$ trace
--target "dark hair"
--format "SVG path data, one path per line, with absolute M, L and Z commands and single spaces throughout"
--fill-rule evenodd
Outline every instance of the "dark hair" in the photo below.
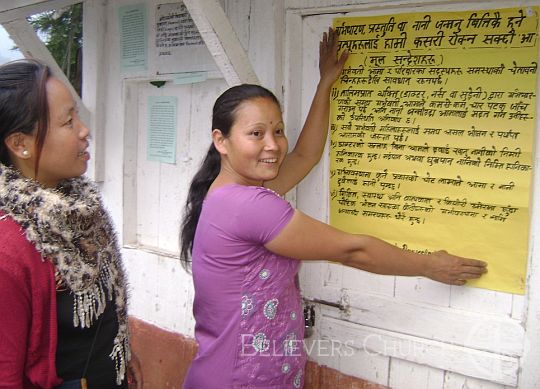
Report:
M 35 60 L 26 59 L 13 61 L 0 66 L 0 162 L 6 165 L 13 165 L 5 141 L 8 136 L 19 131 L 25 134 L 31 134 L 36 130 L 36 154 L 35 173 L 37 173 L 40 156 L 47 133 L 49 112 L 46 91 L 46 83 L 51 74 L 49 67 Z
M 221 164 L 221 158 L 219 153 L 212 143 L 206 156 L 191 183 L 184 211 L 181 231 L 180 236 L 180 259 L 184 268 L 188 271 L 191 261 L 191 255 L 193 247 L 193 242 L 204 199 L 212 183 L 220 172 Z M 249 84 L 244 84 L 231 87 L 219 96 L 214 104 L 212 118 L 212 130 L 219 129 L 224 137 L 228 137 L 236 118 L 236 113 L 240 105 L 246 101 L 257 98 L 266 98 L 271 100 L 280 106 L 279 102 L 275 95 L 270 91 L 262 86 Z

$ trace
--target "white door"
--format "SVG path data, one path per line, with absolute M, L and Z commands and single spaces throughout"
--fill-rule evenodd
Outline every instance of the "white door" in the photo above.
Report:
M 303 294 L 306 300 L 315 301 L 316 311 L 315 334 L 312 339 L 323 339 L 308 344 L 311 359 L 339 370 L 344 373 L 395 388 L 459 388 L 464 387 L 499 388 L 517 386 L 519 358 L 522 354 L 524 331 L 520 323 L 523 313 L 524 297 L 468 287 L 451 287 L 427 279 L 376 275 L 330 263 L 304 263 L 301 275 Z M 290 10 L 287 15 L 287 56 L 285 113 L 288 128 L 301 128 L 298 112 L 305 118 L 318 81 L 318 44 L 323 32 L 331 26 L 333 17 L 343 17 L 343 13 L 302 16 Z M 328 223 L 329 163 L 327 152 L 323 160 L 297 188 L 296 203 L 298 208 L 313 217 Z M 345 16 L 366 16 L 378 14 L 390 14 L 396 10 L 389 9 L 361 14 L 357 12 Z M 291 145 L 295 140 L 294 134 L 290 136 Z M 420 12 L 416 7 L 411 12 Z

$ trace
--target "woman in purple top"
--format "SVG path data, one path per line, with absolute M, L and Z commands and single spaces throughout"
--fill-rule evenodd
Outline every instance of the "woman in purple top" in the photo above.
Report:
M 181 257 L 187 267 L 191 256 L 195 291 L 194 312 L 196 323 L 195 332 L 199 348 L 184 384 L 184 389 L 265 388 L 302 388 L 306 356 L 302 346 L 303 320 L 297 277 L 300 260 L 330 260 L 375 273 L 426 277 L 453 285 L 463 285 L 467 279 L 478 278 L 485 272 L 485 262 L 453 256 L 441 250 L 428 256 L 402 250 L 371 236 L 348 234 L 304 215 L 280 197 L 296 185 L 320 159 L 325 146 L 329 116 L 329 98 L 331 87 L 339 75 L 347 57 L 346 53 L 337 58 L 337 35 L 331 28 L 320 43 L 320 80 L 305 124 L 294 150 L 289 154 L 279 102 L 271 92 L 257 85 L 241 85 L 230 88 L 217 99 L 213 109 L 212 144 L 200 169 L 193 179 L 188 196 L 181 236 Z

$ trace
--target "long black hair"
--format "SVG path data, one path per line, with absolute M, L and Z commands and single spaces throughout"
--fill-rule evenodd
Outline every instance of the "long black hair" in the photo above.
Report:
M 37 173 L 40 156 L 48 129 L 48 116 L 49 112 L 46 91 L 46 83 L 51 75 L 50 69 L 44 64 L 35 60 L 26 59 L 13 61 L 0 66 L 0 163 L 10 166 L 12 163 L 5 140 L 9 135 L 19 132 L 26 134 L 32 134 L 35 130 L 36 142 L 36 154 L 35 173 Z
M 185 270 L 190 269 L 194 238 L 202 207 L 203 201 L 212 183 L 219 174 L 221 166 L 221 158 L 219 153 L 212 143 L 198 171 L 192 180 L 185 205 L 180 236 L 180 259 Z M 236 113 L 240 105 L 249 100 L 257 98 L 269 98 L 279 106 L 279 101 L 273 93 L 262 86 L 249 84 L 242 84 L 230 88 L 220 95 L 213 106 L 212 123 L 212 130 L 219 129 L 224 137 L 228 137 L 236 118 Z

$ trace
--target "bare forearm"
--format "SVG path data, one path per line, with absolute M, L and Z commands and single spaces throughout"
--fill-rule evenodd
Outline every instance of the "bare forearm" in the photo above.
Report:
M 340 75 L 348 55 L 346 52 L 337 57 L 338 47 L 338 37 L 334 30 L 330 29 L 324 34 L 319 46 L 319 61 L 320 79 L 305 123 L 295 148 L 293 152 L 302 158 L 306 158 L 314 165 L 319 161 L 324 149 L 326 143 L 329 120 L 330 106 L 330 94 L 332 86 Z
M 349 251 L 341 262 L 346 265 L 379 274 L 407 276 L 423 276 L 441 282 L 454 285 L 465 285 L 466 280 L 478 278 L 486 272 L 486 262 L 456 256 L 443 251 L 437 251 L 428 255 L 419 254 L 414 252 L 403 250 L 374 237 L 357 235 L 356 239 L 360 241 L 360 248 Z
M 303 158 L 313 159 L 317 163 L 323 153 L 327 138 L 328 130 L 330 107 L 330 94 L 331 84 L 325 83 L 321 80 L 318 85 L 307 117 L 302 130 L 295 147 L 293 151 Z
M 423 255 L 401 249 L 372 236 L 346 233 L 310 217 L 297 210 L 292 219 L 276 238 L 264 245 L 269 250 L 280 255 L 301 260 L 329 260 L 374 273 L 390 275 L 415 276 L 424 276 L 440 282 L 455 285 L 463 285 L 467 279 L 473 279 L 478 278 L 486 272 L 486 263 L 478 260 L 456 256 L 442 251 L 437 251 L 429 255 Z
M 371 236 L 361 235 L 357 235 L 355 240 L 359 240 L 358 247 L 351 249 L 341 261 L 345 265 L 352 267 L 379 274 L 391 275 L 414 276 L 425 276 L 425 268 L 428 261 L 429 257 L 400 249 L 377 238 Z

